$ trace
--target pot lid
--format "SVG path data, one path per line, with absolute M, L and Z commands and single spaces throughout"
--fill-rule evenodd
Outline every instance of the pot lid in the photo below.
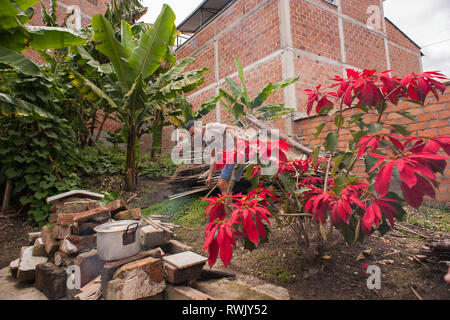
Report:
M 105 232 L 115 232 L 124 231 L 130 226 L 132 226 L 128 229 L 131 230 L 135 229 L 138 225 L 139 221 L 137 220 L 121 220 L 123 221 L 118 221 L 105 223 L 100 225 L 94 228 L 95 231 L 100 233 Z

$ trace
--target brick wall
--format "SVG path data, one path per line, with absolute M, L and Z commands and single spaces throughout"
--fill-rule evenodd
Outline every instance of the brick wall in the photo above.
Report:
M 305 117 L 304 103 L 306 98 L 302 91 L 318 83 L 328 83 L 330 75 L 343 74 L 346 68 L 387 70 L 394 69 L 398 75 L 421 71 L 420 48 L 388 20 L 383 18 L 382 0 L 338 0 L 334 6 L 323 0 L 236 0 L 205 25 L 192 37 L 176 50 L 177 58 L 183 58 L 189 56 L 196 58 L 195 67 L 207 66 L 212 69 L 205 79 L 205 83 L 196 91 L 210 91 L 223 86 L 225 77 L 234 77 L 236 72 L 233 56 L 238 55 L 246 73 L 251 73 L 262 65 L 269 65 L 276 61 L 280 61 L 279 76 L 258 74 L 255 82 L 248 83 L 250 93 L 256 92 L 259 86 L 277 78 L 282 79 L 298 75 L 301 79 L 290 89 L 284 90 L 277 98 L 282 99 L 274 102 L 283 102 L 297 111 L 295 118 Z M 369 28 L 367 22 L 371 16 L 367 12 L 368 6 L 378 6 L 380 14 L 379 28 Z M 201 102 L 198 93 L 194 92 L 189 97 L 196 108 Z M 212 121 L 225 121 L 220 109 Z M 287 118 L 284 125 L 292 126 Z
M 419 105 L 409 102 L 402 102 L 395 106 L 390 104 L 387 110 L 382 117 L 382 122 L 389 124 L 399 124 L 411 131 L 412 135 L 419 136 L 450 136 L 450 82 L 448 82 L 446 92 L 441 96 L 438 102 L 433 95 L 428 96 L 424 106 Z M 334 122 L 334 118 L 323 115 L 302 119 L 295 122 L 296 136 L 301 137 L 302 143 L 312 148 L 320 145 L 329 132 L 336 129 Z M 450 160 L 448 160 L 448 165 L 446 170 L 444 176 L 439 176 L 438 180 L 441 184 L 436 194 L 436 200 L 450 202 Z M 344 149 L 352 137 L 349 130 L 343 129 L 339 137 L 338 146 Z M 416 123 L 394 112 L 405 110 L 418 118 Z M 344 111 L 344 116 L 346 120 L 360 111 L 355 108 L 351 108 Z M 326 120 L 326 124 L 318 138 L 314 138 L 317 127 Z M 364 168 L 361 162 L 355 168 L 357 172 L 363 172 Z M 377 121 L 374 115 L 369 121 Z
M 79 7 L 81 12 L 81 26 L 84 27 L 90 24 L 92 19 L 90 18 L 94 15 L 98 13 L 104 13 L 106 10 L 110 0 L 61 0 L 57 2 L 57 23 L 62 24 L 67 15 L 67 10 L 69 6 L 75 5 Z M 33 6 L 34 10 L 34 14 L 29 24 L 37 26 L 43 25 L 42 19 L 42 15 L 43 17 L 41 2 L 46 7 L 47 13 L 51 8 L 51 1 L 47 0 L 42 0 Z M 37 52 L 31 49 L 23 53 L 29 58 L 36 62 L 44 62 Z

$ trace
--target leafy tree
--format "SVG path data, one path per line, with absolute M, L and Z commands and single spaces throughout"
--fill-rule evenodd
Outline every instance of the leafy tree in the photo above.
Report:
M 169 55 L 168 47 L 173 45 L 176 33 L 176 29 L 174 23 L 175 15 L 169 6 L 164 5 L 161 12 L 153 26 L 148 31 L 139 33 L 139 40 L 135 41 L 130 25 L 123 20 L 121 24 L 121 37 L 120 41 L 115 37 L 114 30 L 106 18 L 102 15 L 95 15 L 91 23 L 94 30 L 94 39 L 97 43 L 96 48 L 110 60 L 112 66 L 110 76 L 115 83 L 110 92 L 105 92 L 79 73 L 73 73 L 75 86 L 91 89 L 95 95 L 99 96 L 108 102 L 124 125 L 124 129 L 127 133 L 127 151 L 125 181 L 125 190 L 135 190 L 137 181 L 136 152 L 137 137 L 142 127 L 142 116 L 148 113 L 149 106 L 146 102 L 145 81 L 157 71 L 163 59 Z
M 20 52 L 31 48 L 37 50 L 54 49 L 61 48 L 73 45 L 80 45 L 85 43 L 85 39 L 66 28 L 59 28 L 44 26 L 34 26 L 24 25 L 30 21 L 34 11 L 31 7 L 39 1 L 37 0 L 0 0 L 0 4 L 2 11 L 0 14 L 0 64 L 4 67 L 14 68 L 20 72 L 28 75 L 35 76 L 40 74 L 39 67 Z M 40 108 L 13 95 L 9 95 L 2 91 L 0 94 L 0 112 L 2 115 L 31 116 L 38 118 L 52 118 L 51 114 Z

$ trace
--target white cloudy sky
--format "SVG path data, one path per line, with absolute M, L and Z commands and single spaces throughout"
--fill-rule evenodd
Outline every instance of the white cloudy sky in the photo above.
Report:
M 422 52 L 426 55 L 422 58 L 424 71 L 437 70 L 441 71 L 448 77 L 450 77 L 450 0 L 385 0 L 384 5 L 385 16 L 395 24 L 415 42 L 422 47 Z M 148 22 L 153 22 L 161 10 L 163 3 L 169 4 L 176 14 L 176 25 L 182 22 L 203 0 L 142 0 L 143 5 L 149 8 L 148 13 L 144 16 L 142 20 Z

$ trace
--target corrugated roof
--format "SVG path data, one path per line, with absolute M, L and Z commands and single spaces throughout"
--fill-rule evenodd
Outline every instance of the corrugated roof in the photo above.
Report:
M 206 23 L 226 6 L 226 5 L 235 0 L 205 0 L 186 18 L 179 24 L 177 28 L 179 32 L 186 33 L 193 33 L 197 31 L 200 27 Z

